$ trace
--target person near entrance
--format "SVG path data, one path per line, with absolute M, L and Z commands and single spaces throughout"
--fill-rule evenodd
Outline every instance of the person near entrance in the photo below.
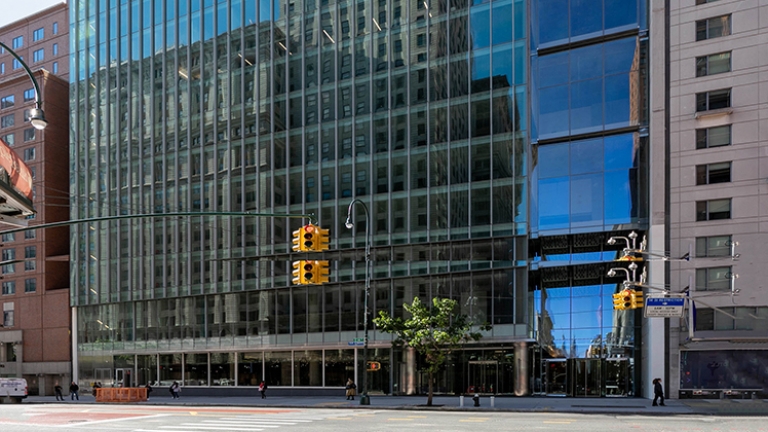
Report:
M 653 380 L 654 388 L 654 397 L 653 401 L 652 406 L 665 406 L 664 402 L 664 398 L 663 389 L 661 382 L 661 378 L 656 378 Z M 657 399 L 660 399 L 659 403 L 657 403 Z
M 345 387 L 346 391 L 347 400 L 354 400 L 354 397 L 356 393 L 356 386 L 352 379 L 350 378 L 349 378 Z
M 56 382 L 54 387 L 56 399 L 58 401 L 64 401 L 63 395 L 62 392 L 63 390 L 59 382 Z
M 69 388 L 71 397 L 71 400 L 78 400 L 79 402 L 79 387 L 73 380 Z

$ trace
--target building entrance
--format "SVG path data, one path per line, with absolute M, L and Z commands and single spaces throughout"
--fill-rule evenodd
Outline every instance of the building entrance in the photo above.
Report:
M 576 397 L 600 397 L 602 392 L 601 365 L 603 359 L 585 359 L 568 359 L 569 376 L 571 377 L 569 388 L 569 395 Z
M 468 361 L 468 368 L 469 385 L 466 393 L 481 393 L 493 394 L 497 393 L 499 388 L 499 362 L 495 360 L 482 360 L 478 361 Z
M 613 358 L 605 360 L 605 395 L 609 397 L 625 397 L 632 394 L 631 377 L 631 373 L 632 369 L 630 360 L 626 358 Z
M 568 371 L 566 359 L 546 359 L 544 364 L 545 366 L 545 370 L 544 389 L 547 396 L 567 396 L 567 379 Z

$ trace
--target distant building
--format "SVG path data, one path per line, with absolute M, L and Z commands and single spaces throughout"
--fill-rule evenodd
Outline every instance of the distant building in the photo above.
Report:
M 45 130 L 37 130 L 29 124 L 28 112 L 35 104 L 33 84 L 22 66 L 5 50 L 0 51 L 0 139 L 10 147 L 29 168 L 32 179 L 31 201 L 36 213 L 26 218 L 29 226 L 69 219 L 69 67 L 69 10 L 66 4 L 59 4 L 0 28 L 0 41 L 12 48 L 30 68 L 39 84 L 46 118 L 49 123 Z M 25 377 L 28 381 L 30 394 L 53 394 L 54 382 L 67 383 L 71 378 L 71 353 L 69 291 L 69 227 L 30 231 L 3 235 L 0 244 L 3 261 L 19 261 L 0 266 L 2 293 L 0 300 L 3 316 L 0 331 L 0 375 Z M 0 223 L 0 231 L 14 227 Z

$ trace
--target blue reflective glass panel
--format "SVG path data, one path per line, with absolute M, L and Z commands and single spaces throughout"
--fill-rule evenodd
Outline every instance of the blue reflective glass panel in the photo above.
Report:
M 559 133 L 568 132 L 569 128 L 569 101 L 568 86 L 562 85 L 539 90 L 539 116 L 538 120 L 539 136 L 544 137 L 548 135 L 554 135 Z
M 597 44 L 571 50 L 570 55 L 570 77 L 571 81 L 577 81 L 599 77 L 603 75 L 603 44 Z
M 584 226 L 593 226 L 602 225 L 603 221 L 603 173 L 590 174 L 571 177 L 571 192 L 570 197 L 571 201 L 570 206 L 571 210 L 570 214 L 571 222 L 571 226 L 575 227 Z
M 494 78 L 493 87 L 496 88 L 506 87 L 515 83 L 514 79 L 513 58 L 511 45 L 506 45 L 502 47 L 494 47 L 493 50 L 492 75 Z
M 544 44 L 567 38 L 569 29 L 568 22 L 568 0 L 538 0 L 538 17 L 539 43 Z
M 571 37 L 579 36 L 602 31 L 603 21 L 602 1 L 598 0 L 570 0 L 570 9 Z
M 635 208 L 637 186 L 636 169 L 612 171 L 605 173 L 605 224 L 622 224 L 631 222 L 633 216 L 636 212 Z
M 638 0 L 604 0 L 605 16 L 605 28 L 610 29 L 638 23 Z
M 592 173 L 603 171 L 603 140 L 600 138 L 587 140 L 575 141 L 571 143 L 570 148 L 571 175 L 579 174 Z
M 539 178 L 545 178 L 563 176 L 569 174 L 568 170 L 569 166 L 569 143 L 554 144 L 540 145 L 536 147 L 538 151 L 538 172 Z
M 571 84 L 571 108 L 570 113 L 571 125 L 571 133 L 583 133 L 602 129 L 603 121 L 603 81 L 599 79 L 576 82 Z
M 570 219 L 569 204 L 569 196 L 570 194 L 568 177 L 559 177 L 539 180 L 538 187 L 539 228 L 542 230 L 568 228 Z
M 638 47 L 637 38 L 629 38 L 627 39 L 622 39 L 605 43 L 605 74 L 608 75 L 619 73 L 627 72 L 632 69 L 636 55 L 640 55 L 637 53 Z
M 605 157 L 605 164 L 606 170 L 621 169 L 625 169 L 632 168 L 635 164 L 635 147 L 634 142 L 636 138 L 636 134 L 622 134 L 605 137 L 604 141 Z
M 605 77 L 605 125 L 606 129 L 619 127 L 638 123 L 638 118 L 630 119 L 630 113 L 638 110 L 632 110 L 631 103 L 640 103 L 630 97 L 630 80 L 638 77 L 638 73 L 631 73 L 625 74 L 609 76 Z
M 541 88 L 556 85 L 568 83 L 568 71 L 569 66 L 568 62 L 569 58 L 568 52 L 566 51 L 548 55 L 542 56 L 538 58 L 539 83 L 538 84 Z
M 476 49 L 490 46 L 491 42 L 490 37 L 490 9 L 485 5 L 472 8 L 470 20 L 470 30 L 472 47 Z
M 512 40 L 513 26 L 513 12 L 511 3 L 503 4 L 494 3 L 493 12 L 491 17 L 492 21 L 492 43 L 495 45 L 511 41 Z

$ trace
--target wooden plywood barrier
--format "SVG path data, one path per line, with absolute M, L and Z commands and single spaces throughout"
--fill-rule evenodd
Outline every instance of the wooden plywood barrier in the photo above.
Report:
M 140 388 L 100 388 L 94 389 L 94 395 L 97 402 L 138 402 L 147 400 L 147 389 L 142 387 Z

